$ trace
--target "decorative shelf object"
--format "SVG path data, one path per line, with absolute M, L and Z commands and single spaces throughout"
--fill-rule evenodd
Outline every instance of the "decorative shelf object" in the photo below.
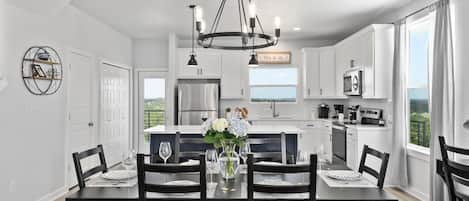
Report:
M 22 78 L 25 85 L 29 92 L 35 95 L 51 95 L 56 93 L 60 88 L 62 84 L 63 76 L 63 70 L 62 63 L 61 59 L 56 50 L 50 47 L 46 46 L 33 46 L 28 49 L 24 55 L 22 62 Z

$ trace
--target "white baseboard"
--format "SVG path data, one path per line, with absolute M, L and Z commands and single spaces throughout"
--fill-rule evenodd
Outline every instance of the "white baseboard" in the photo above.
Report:
M 421 192 L 416 189 L 412 188 L 406 188 L 400 187 L 400 189 L 413 196 L 423 201 L 429 201 L 429 195 L 426 194 Z
M 58 189 L 57 189 L 54 191 L 45 195 L 37 200 L 38 201 L 54 201 L 61 197 L 65 195 L 68 191 L 66 187 L 62 187 Z

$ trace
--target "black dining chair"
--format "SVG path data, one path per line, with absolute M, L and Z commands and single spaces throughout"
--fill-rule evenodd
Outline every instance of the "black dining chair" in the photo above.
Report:
M 254 196 L 254 192 L 269 193 L 279 193 L 283 194 L 300 193 L 309 193 L 309 200 L 314 201 L 316 200 L 316 194 L 317 160 L 317 155 L 310 155 L 310 164 L 300 165 L 290 165 L 292 164 L 284 165 L 265 165 L 254 163 L 254 159 L 253 154 L 249 154 L 247 162 L 248 166 L 248 200 L 251 201 L 255 200 Z M 286 174 L 291 173 L 309 173 L 309 184 L 282 185 L 272 185 L 260 184 L 254 183 L 254 172 L 269 173 L 282 173 Z
M 377 180 L 377 185 L 381 190 L 383 187 L 387 169 L 387 167 L 389 160 L 389 153 L 381 152 L 372 148 L 371 149 L 368 145 L 364 145 L 364 146 L 359 167 L 358 172 L 363 174 L 363 172 L 367 173 L 376 178 Z M 379 171 L 372 168 L 366 165 L 367 155 L 371 155 L 381 160 L 381 164 L 379 170 Z
M 469 188 L 469 164 L 465 164 L 458 162 L 449 159 L 448 152 L 465 156 L 469 156 L 469 149 L 466 149 L 453 146 L 447 145 L 443 136 L 439 136 L 439 141 L 443 163 L 443 167 L 444 179 L 448 189 L 449 197 L 451 201 L 469 201 L 469 192 L 466 191 L 465 193 L 458 191 L 457 185 L 461 185 L 466 187 L 466 189 Z
M 106 163 L 105 158 L 103 147 L 101 144 L 96 147 L 79 153 L 75 151 L 72 155 L 74 163 L 77 179 L 79 188 L 81 189 L 85 187 L 86 185 L 85 183 L 86 179 L 100 172 L 103 173 L 107 172 L 108 170 Z M 84 172 L 83 171 L 81 160 L 93 156 L 93 155 L 97 155 L 99 156 L 100 164 Z
M 150 155 L 137 154 L 137 161 L 138 183 L 138 189 L 139 201 L 147 201 L 147 192 L 164 193 L 193 193 L 200 192 L 200 198 L 194 199 L 203 201 L 207 200 L 206 188 L 206 174 L 205 155 L 199 155 L 199 164 L 195 165 L 164 164 L 154 163 L 145 163 L 145 157 Z M 148 183 L 146 179 L 146 173 L 153 173 L 193 173 L 195 172 L 199 172 L 199 184 L 191 185 L 171 185 Z

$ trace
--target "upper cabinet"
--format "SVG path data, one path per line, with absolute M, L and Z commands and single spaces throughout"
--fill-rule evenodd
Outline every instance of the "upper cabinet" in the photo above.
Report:
M 343 74 L 352 68 L 359 68 L 363 70 L 363 81 L 362 85 L 363 89 L 362 97 L 365 99 L 392 99 L 392 80 L 393 58 L 394 43 L 393 32 L 393 25 L 383 24 L 378 25 L 371 25 L 363 29 L 351 36 L 340 42 L 335 46 L 336 52 L 336 90 L 342 92 L 343 90 Z
M 198 67 L 187 67 L 187 63 L 189 59 L 190 49 L 186 48 L 180 48 L 178 52 L 178 68 L 177 77 L 180 78 L 196 79 L 199 78 L 201 79 L 206 78 L 221 78 L 221 54 L 215 52 L 204 50 L 196 50 L 196 59 L 198 63 Z
M 245 94 L 245 82 L 248 57 L 245 52 L 229 51 L 218 51 L 203 49 L 196 49 L 196 59 L 198 63 L 198 67 L 188 67 L 187 63 L 189 59 L 190 49 L 188 48 L 180 48 L 178 51 L 178 60 L 177 79 L 220 79 L 220 99 L 243 99 Z
M 221 88 L 221 99 L 240 99 L 244 98 L 245 91 L 244 87 L 245 87 L 244 83 L 248 80 L 246 80 L 245 72 L 247 65 L 246 61 L 248 57 L 243 53 L 231 53 L 222 53 L 222 65 Z
M 303 71 L 304 93 L 304 99 L 327 99 L 346 98 L 343 96 L 341 91 L 337 91 L 336 82 L 336 55 L 334 47 L 324 47 L 320 48 L 303 48 Z

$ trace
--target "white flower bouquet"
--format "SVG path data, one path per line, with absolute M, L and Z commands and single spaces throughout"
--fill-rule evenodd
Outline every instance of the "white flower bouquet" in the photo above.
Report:
M 213 144 L 215 148 L 219 148 L 229 144 L 233 144 L 239 146 L 246 142 L 246 136 L 250 125 L 246 120 L 242 119 L 237 119 L 233 118 L 228 120 L 223 118 L 218 119 L 212 120 L 210 119 L 204 122 L 202 126 L 202 133 L 204 136 L 204 140 L 206 143 Z
M 218 148 L 223 147 L 222 152 L 219 157 L 220 172 L 223 178 L 228 179 L 233 179 L 238 171 L 239 163 L 239 157 L 235 150 L 236 150 L 236 146 L 242 146 L 246 142 L 247 136 L 247 131 L 250 125 L 246 120 L 242 119 L 238 119 L 234 118 L 229 120 L 222 118 L 221 119 L 207 120 L 202 126 L 202 132 L 204 136 L 204 140 L 206 143 L 213 144 L 214 147 L 218 149 Z

